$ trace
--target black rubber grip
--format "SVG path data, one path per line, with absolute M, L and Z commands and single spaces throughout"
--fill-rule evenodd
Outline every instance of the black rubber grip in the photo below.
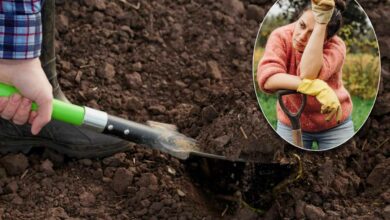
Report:
M 303 111 L 306 104 L 307 99 L 306 95 L 293 90 L 279 90 L 275 93 L 277 93 L 278 100 L 281 107 L 284 113 L 287 115 L 290 120 L 292 127 L 293 130 L 296 130 L 301 128 L 300 123 L 300 117 Z M 302 101 L 300 106 L 297 112 L 295 113 L 290 112 L 284 104 L 283 101 L 282 97 L 285 95 L 289 95 L 292 94 L 301 94 L 302 96 Z

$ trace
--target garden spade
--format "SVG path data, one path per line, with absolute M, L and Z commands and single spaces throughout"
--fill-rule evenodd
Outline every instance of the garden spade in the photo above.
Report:
M 299 92 L 292 90 L 278 90 L 277 93 L 278 101 L 280 106 L 289 119 L 291 123 L 292 128 L 292 132 L 293 144 L 303 148 L 302 133 L 300 123 L 300 117 L 306 104 L 306 99 L 307 99 L 306 95 L 302 94 L 302 101 L 300 106 L 297 112 L 295 113 L 290 112 L 284 104 L 282 97 L 286 95 L 295 94 L 300 94 Z
M 178 132 L 175 128 L 175 126 L 166 126 L 167 124 L 155 122 L 148 122 L 148 124 L 142 124 L 114 116 L 110 115 L 105 112 L 87 107 L 83 107 L 54 99 L 53 104 L 52 118 L 55 120 L 78 126 L 83 126 L 101 133 L 114 136 L 139 144 L 147 145 L 153 148 L 167 153 L 177 158 L 184 160 L 188 159 L 192 155 L 216 159 L 228 160 L 226 157 L 202 152 L 198 147 L 195 139 L 186 136 Z M 14 87 L 6 84 L 0 83 L 0 96 L 7 97 L 19 91 Z M 34 102 L 31 109 L 36 110 L 38 107 Z
M 224 156 L 206 153 L 201 151 L 198 147 L 196 140 L 179 133 L 174 125 L 167 126 L 165 123 L 153 122 L 142 124 L 114 116 L 110 115 L 105 112 L 87 107 L 80 106 L 54 99 L 53 104 L 52 119 L 74 125 L 79 126 L 83 126 L 101 133 L 118 137 L 135 143 L 149 146 L 154 149 L 160 150 L 186 162 L 186 165 L 195 178 L 200 178 L 200 182 L 209 182 L 211 186 L 216 185 L 218 190 L 215 193 L 227 187 L 223 192 L 229 194 L 228 190 L 239 183 L 243 177 L 245 170 L 252 170 L 253 174 L 253 180 L 258 186 L 267 189 L 271 188 L 275 189 L 284 188 L 287 183 L 293 182 L 300 178 L 301 169 L 295 169 L 295 165 L 288 163 L 272 163 L 264 164 L 249 160 L 245 158 L 231 159 Z M 19 91 L 12 86 L 0 83 L 0 97 L 8 97 Z M 240 204 L 243 202 L 250 207 L 243 199 L 251 199 L 254 195 L 251 190 L 243 194 L 243 198 L 239 198 Z M 38 106 L 33 102 L 31 110 L 37 110 Z M 221 183 L 227 184 L 229 187 L 219 184 Z

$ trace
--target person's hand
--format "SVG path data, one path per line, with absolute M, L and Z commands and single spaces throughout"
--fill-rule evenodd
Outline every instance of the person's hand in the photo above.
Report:
M 32 124 L 31 132 L 35 135 L 39 133 L 42 128 L 50 121 L 52 112 L 52 100 L 53 102 L 52 88 L 44 73 L 38 58 L 25 60 L 0 60 L 0 81 L 14 86 L 18 89 L 21 95 L 17 94 L 10 97 L 0 97 L 0 116 L 5 119 L 11 120 L 16 124 L 21 125 L 28 122 Z M 37 112 L 31 112 L 31 102 L 35 102 L 38 106 Z
M 312 0 L 312 9 L 316 22 L 320 24 L 327 24 L 330 20 L 333 14 L 335 4 L 334 0 Z
M 337 123 L 341 122 L 340 121 L 342 116 L 342 112 L 341 105 L 338 98 L 333 89 L 329 87 L 327 83 L 319 79 L 311 80 L 307 79 L 303 79 L 299 85 L 297 91 L 304 94 L 315 96 L 317 100 L 321 103 L 321 114 L 327 114 L 325 120 L 327 121 L 331 120 L 335 115 Z

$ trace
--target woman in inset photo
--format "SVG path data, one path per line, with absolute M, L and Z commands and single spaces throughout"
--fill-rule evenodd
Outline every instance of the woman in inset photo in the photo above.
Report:
M 333 148 L 340 145 L 353 136 L 355 132 L 352 117 L 353 103 L 349 92 L 343 85 L 343 67 L 347 53 L 346 43 L 337 35 L 343 24 L 343 13 L 346 8 L 346 3 L 342 0 L 313 0 L 303 11 L 295 22 L 274 29 L 268 37 L 262 57 L 257 66 L 257 84 L 264 93 L 275 93 L 281 90 L 291 90 L 298 94 L 284 95 L 281 99 L 282 103 L 278 102 L 276 108 L 277 123 L 276 128 L 277 133 L 290 143 L 312 150 L 314 142 L 317 150 L 324 150 Z M 299 132 L 301 145 L 297 143 L 296 137 L 295 122 L 288 116 L 297 113 L 303 104 L 299 119 L 300 127 Z M 305 97 L 305 103 L 301 103 Z

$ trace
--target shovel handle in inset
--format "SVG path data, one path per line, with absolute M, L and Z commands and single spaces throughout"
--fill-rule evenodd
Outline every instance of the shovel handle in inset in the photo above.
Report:
M 277 93 L 278 101 L 280 106 L 285 114 L 286 114 L 290 121 L 292 126 L 292 132 L 294 144 L 299 145 L 297 146 L 303 147 L 302 135 L 300 123 L 300 117 L 303 111 L 306 104 L 307 99 L 306 95 L 305 95 L 293 90 L 279 90 L 275 93 Z M 302 96 L 302 101 L 300 106 L 297 112 L 295 113 L 290 112 L 284 104 L 283 101 L 282 97 L 285 95 L 289 95 L 292 94 L 301 94 Z
M 295 129 L 297 130 L 292 130 L 292 133 L 293 143 L 300 147 L 304 147 L 303 146 L 302 134 L 301 129 Z

